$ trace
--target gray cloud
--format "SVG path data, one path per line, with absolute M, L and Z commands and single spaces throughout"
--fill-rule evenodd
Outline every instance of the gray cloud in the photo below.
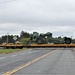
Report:
M 55 37 L 56 36 L 64 35 L 68 36 L 73 35 L 74 37 L 75 25 L 75 3 L 74 5 L 75 1 L 73 0 L 1 0 L 0 3 L 0 31 L 1 29 L 0 34 L 1 35 L 3 34 L 1 33 L 6 34 L 6 32 L 9 32 L 11 34 L 19 34 L 21 30 L 22 30 L 30 32 L 37 31 L 41 33 L 41 32 L 45 32 L 49 31 L 53 33 Z

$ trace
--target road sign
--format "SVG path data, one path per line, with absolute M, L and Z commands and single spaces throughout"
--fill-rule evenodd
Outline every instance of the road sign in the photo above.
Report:
M 15 35 L 13 38 L 16 42 L 17 38 Z

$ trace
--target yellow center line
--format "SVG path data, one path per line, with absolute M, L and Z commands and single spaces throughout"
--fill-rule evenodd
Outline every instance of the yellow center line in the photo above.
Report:
M 7 72 L 1 75 L 10 75 L 26 67 L 30 65 L 31 64 L 32 64 L 37 61 L 49 55 L 50 54 L 51 54 L 57 50 L 59 50 L 58 49 L 54 50 L 46 54 L 35 59 L 25 64 L 20 66 L 13 70 Z

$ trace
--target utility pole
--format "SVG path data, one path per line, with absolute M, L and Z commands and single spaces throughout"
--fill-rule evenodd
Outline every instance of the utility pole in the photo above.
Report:
M 7 45 L 8 43 L 8 37 L 9 33 L 7 33 Z

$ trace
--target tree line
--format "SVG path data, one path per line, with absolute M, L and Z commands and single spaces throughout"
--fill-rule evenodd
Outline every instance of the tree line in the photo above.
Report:
M 5 35 L 1 37 L 0 38 L 0 44 L 5 43 L 15 43 L 15 41 L 18 41 L 23 42 L 28 40 L 28 38 L 32 38 L 30 37 L 34 34 L 32 33 L 36 33 L 41 34 L 37 32 L 30 33 L 23 31 L 22 32 L 21 30 L 20 35 Z M 48 37 L 50 36 L 51 37 L 52 37 L 52 33 L 49 32 L 47 32 Z M 14 38 L 15 37 L 18 39 L 14 40 Z M 44 33 L 40 33 L 44 35 L 46 34 Z M 49 33 L 51 34 L 49 35 L 48 35 Z

